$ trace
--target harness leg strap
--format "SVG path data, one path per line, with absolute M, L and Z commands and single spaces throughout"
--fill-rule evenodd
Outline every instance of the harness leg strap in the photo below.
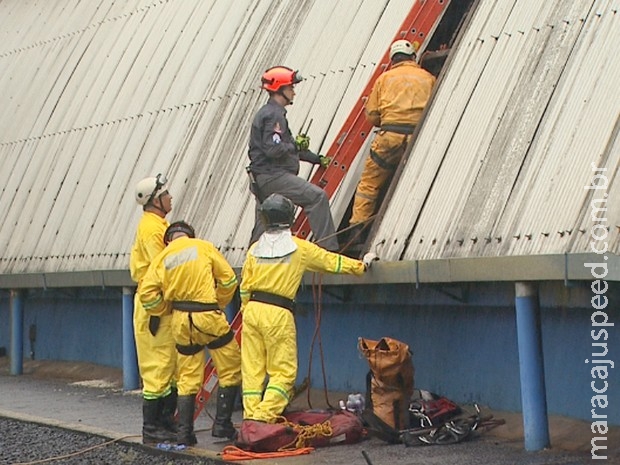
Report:
M 226 334 L 212 341 L 206 345 L 210 350 L 217 349 L 218 349 L 226 345 L 232 341 L 234 337 L 234 332 L 230 329 Z
M 203 345 L 196 344 L 190 345 L 184 345 L 176 344 L 176 348 L 179 353 L 186 356 L 190 356 L 194 355 L 198 353 L 205 348 L 204 347 Z

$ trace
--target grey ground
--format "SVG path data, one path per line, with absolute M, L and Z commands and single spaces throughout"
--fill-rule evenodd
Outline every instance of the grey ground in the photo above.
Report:
M 200 464 L 223 463 L 218 454 L 228 442 L 214 441 L 209 430 L 214 409 L 213 404 L 196 420 L 198 446 L 192 450 L 192 456 L 166 453 L 140 446 L 141 414 L 141 400 L 139 392 L 123 392 L 119 370 L 88 365 L 46 362 L 26 362 L 23 376 L 8 375 L 8 364 L 5 357 L 0 359 L 0 464 L 29 464 L 42 463 L 65 464 Z M 505 417 L 506 424 L 463 443 L 445 446 L 424 446 L 406 447 L 401 444 L 390 445 L 374 438 L 352 445 L 342 445 L 317 449 L 309 455 L 289 458 L 254 460 L 240 463 L 299 465 L 314 464 L 368 464 L 361 451 L 365 452 L 373 465 L 445 464 L 546 465 L 568 465 L 592 463 L 589 448 L 591 435 L 588 422 L 553 418 L 549 421 L 553 448 L 539 452 L 528 452 L 524 450 L 520 415 L 492 411 L 496 418 Z M 620 464 L 619 434 L 616 428 L 609 434 L 607 460 L 596 460 L 597 463 Z M 326 405 L 323 391 L 311 391 L 311 403 L 315 409 Z M 303 393 L 296 401 L 300 408 L 307 408 L 307 397 Z M 330 392 L 328 398 L 333 406 L 343 394 Z M 236 412 L 233 421 L 241 422 L 241 412 Z

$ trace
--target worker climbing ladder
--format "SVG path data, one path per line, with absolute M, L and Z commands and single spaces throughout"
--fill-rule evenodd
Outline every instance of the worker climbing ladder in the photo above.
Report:
M 310 182 L 319 186 L 325 190 L 330 200 L 347 173 L 351 164 L 365 143 L 368 136 L 372 130 L 373 126 L 365 117 L 365 103 L 372 89 L 377 78 L 387 69 L 390 62 L 388 49 L 384 54 L 346 121 L 332 144 L 325 155 L 332 158 L 331 164 L 326 168 L 319 167 L 310 180 Z M 432 34 L 449 3 L 449 0 L 434 0 L 432 1 L 416 1 L 393 40 L 404 39 L 410 41 L 418 51 L 430 33 Z M 310 232 L 310 226 L 306 216 L 303 211 L 297 217 L 292 230 L 298 237 L 307 238 Z
M 360 151 L 372 129 L 372 124 L 366 120 L 364 112 L 365 102 L 378 76 L 386 70 L 389 64 L 389 50 L 386 50 L 370 79 L 338 134 L 336 138 L 325 155 L 332 158 L 332 162 L 327 168 L 319 167 L 312 177 L 310 182 L 319 186 L 324 189 L 330 200 L 347 173 L 352 162 Z M 404 39 L 408 40 L 418 49 L 434 31 L 437 25 L 450 2 L 449 0 L 418 0 L 414 4 L 398 31 L 393 40 Z M 212 359 L 209 359 L 205 365 L 203 383 L 199 392 L 196 397 L 194 417 L 196 419 L 203 409 L 218 383 L 218 378 Z M 310 232 L 310 227 L 306 217 L 302 211 L 298 216 L 292 228 L 296 235 L 303 238 L 307 238 Z M 242 322 L 241 313 L 237 313 L 231 324 L 237 342 L 241 343 L 241 330 Z

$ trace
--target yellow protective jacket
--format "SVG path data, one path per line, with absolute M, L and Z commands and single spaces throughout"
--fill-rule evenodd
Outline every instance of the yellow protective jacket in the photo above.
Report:
M 367 119 L 375 126 L 380 127 L 386 125 L 417 125 L 420 120 L 422 112 L 428 101 L 436 78 L 413 61 L 405 61 L 393 65 L 391 69 L 381 74 L 377 79 L 365 105 Z
M 186 237 L 181 237 L 174 240 L 154 259 L 141 283 L 139 290 L 139 297 L 146 311 L 157 316 L 166 312 L 166 302 L 183 301 L 190 301 L 204 303 L 217 303 L 222 310 L 231 300 L 238 284 L 235 273 L 224 257 L 212 243 L 203 240 Z
M 167 220 L 152 212 L 144 212 L 137 229 L 135 241 L 132 248 L 130 256 L 130 271 L 132 280 L 137 283 L 144 277 L 151 262 L 165 247 L 163 240 L 164 234 L 169 225 Z
M 359 275 L 364 274 L 364 266 L 361 261 L 349 258 L 326 250 L 310 242 L 293 236 L 292 238 L 299 247 L 293 253 L 281 258 L 258 258 L 251 254 L 256 243 L 251 246 L 243 267 L 240 294 L 243 307 L 249 300 L 252 291 L 260 291 L 272 293 L 293 300 L 296 295 L 305 271 L 318 272 L 339 273 Z

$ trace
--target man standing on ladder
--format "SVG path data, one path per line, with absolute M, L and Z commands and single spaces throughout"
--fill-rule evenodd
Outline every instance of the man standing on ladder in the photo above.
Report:
M 133 322 L 139 370 L 143 387 L 143 443 L 157 443 L 176 439 L 176 428 L 173 420 L 176 409 L 177 394 L 176 387 L 173 383 L 176 367 L 177 354 L 170 328 L 171 315 L 151 316 L 144 310 L 137 293 L 134 299 L 134 313 Z M 152 260 L 164 249 L 164 234 L 168 226 L 168 222 L 165 217 L 172 210 L 172 197 L 168 191 L 166 176 L 159 174 L 155 177 L 148 177 L 142 180 L 136 185 L 135 196 L 137 203 L 142 206 L 144 212 L 138 226 L 130 257 L 130 272 L 132 278 L 139 286 Z
M 328 198 L 324 190 L 298 176 L 300 160 L 327 167 L 332 159 L 314 153 L 309 150 L 309 139 L 306 135 L 292 136 L 286 117 L 286 105 L 292 105 L 295 94 L 294 86 L 303 80 L 298 72 L 283 66 L 277 66 L 267 70 L 262 77 L 262 88 L 269 93 L 269 100 L 255 115 L 251 128 L 248 154 L 250 159 L 249 169 L 254 180 L 251 189 L 257 200 L 255 224 L 252 233 L 250 244 L 256 242 L 264 230 L 259 218 L 258 209 L 260 202 L 273 193 L 278 193 L 290 199 L 295 205 L 303 207 L 308 218 L 315 240 L 326 250 L 337 251 L 339 247 Z
M 378 77 L 368 98 L 365 109 L 367 119 L 379 129 L 372 143 L 370 153 L 367 159 L 356 191 L 350 225 L 353 226 L 349 237 L 358 237 L 358 243 L 363 241 L 360 233 L 377 208 L 377 201 L 382 189 L 391 178 L 403 155 L 416 126 L 429 99 L 435 80 L 434 76 L 419 66 L 415 60 L 415 50 L 408 40 L 397 40 L 391 45 L 390 52 L 391 68 Z

